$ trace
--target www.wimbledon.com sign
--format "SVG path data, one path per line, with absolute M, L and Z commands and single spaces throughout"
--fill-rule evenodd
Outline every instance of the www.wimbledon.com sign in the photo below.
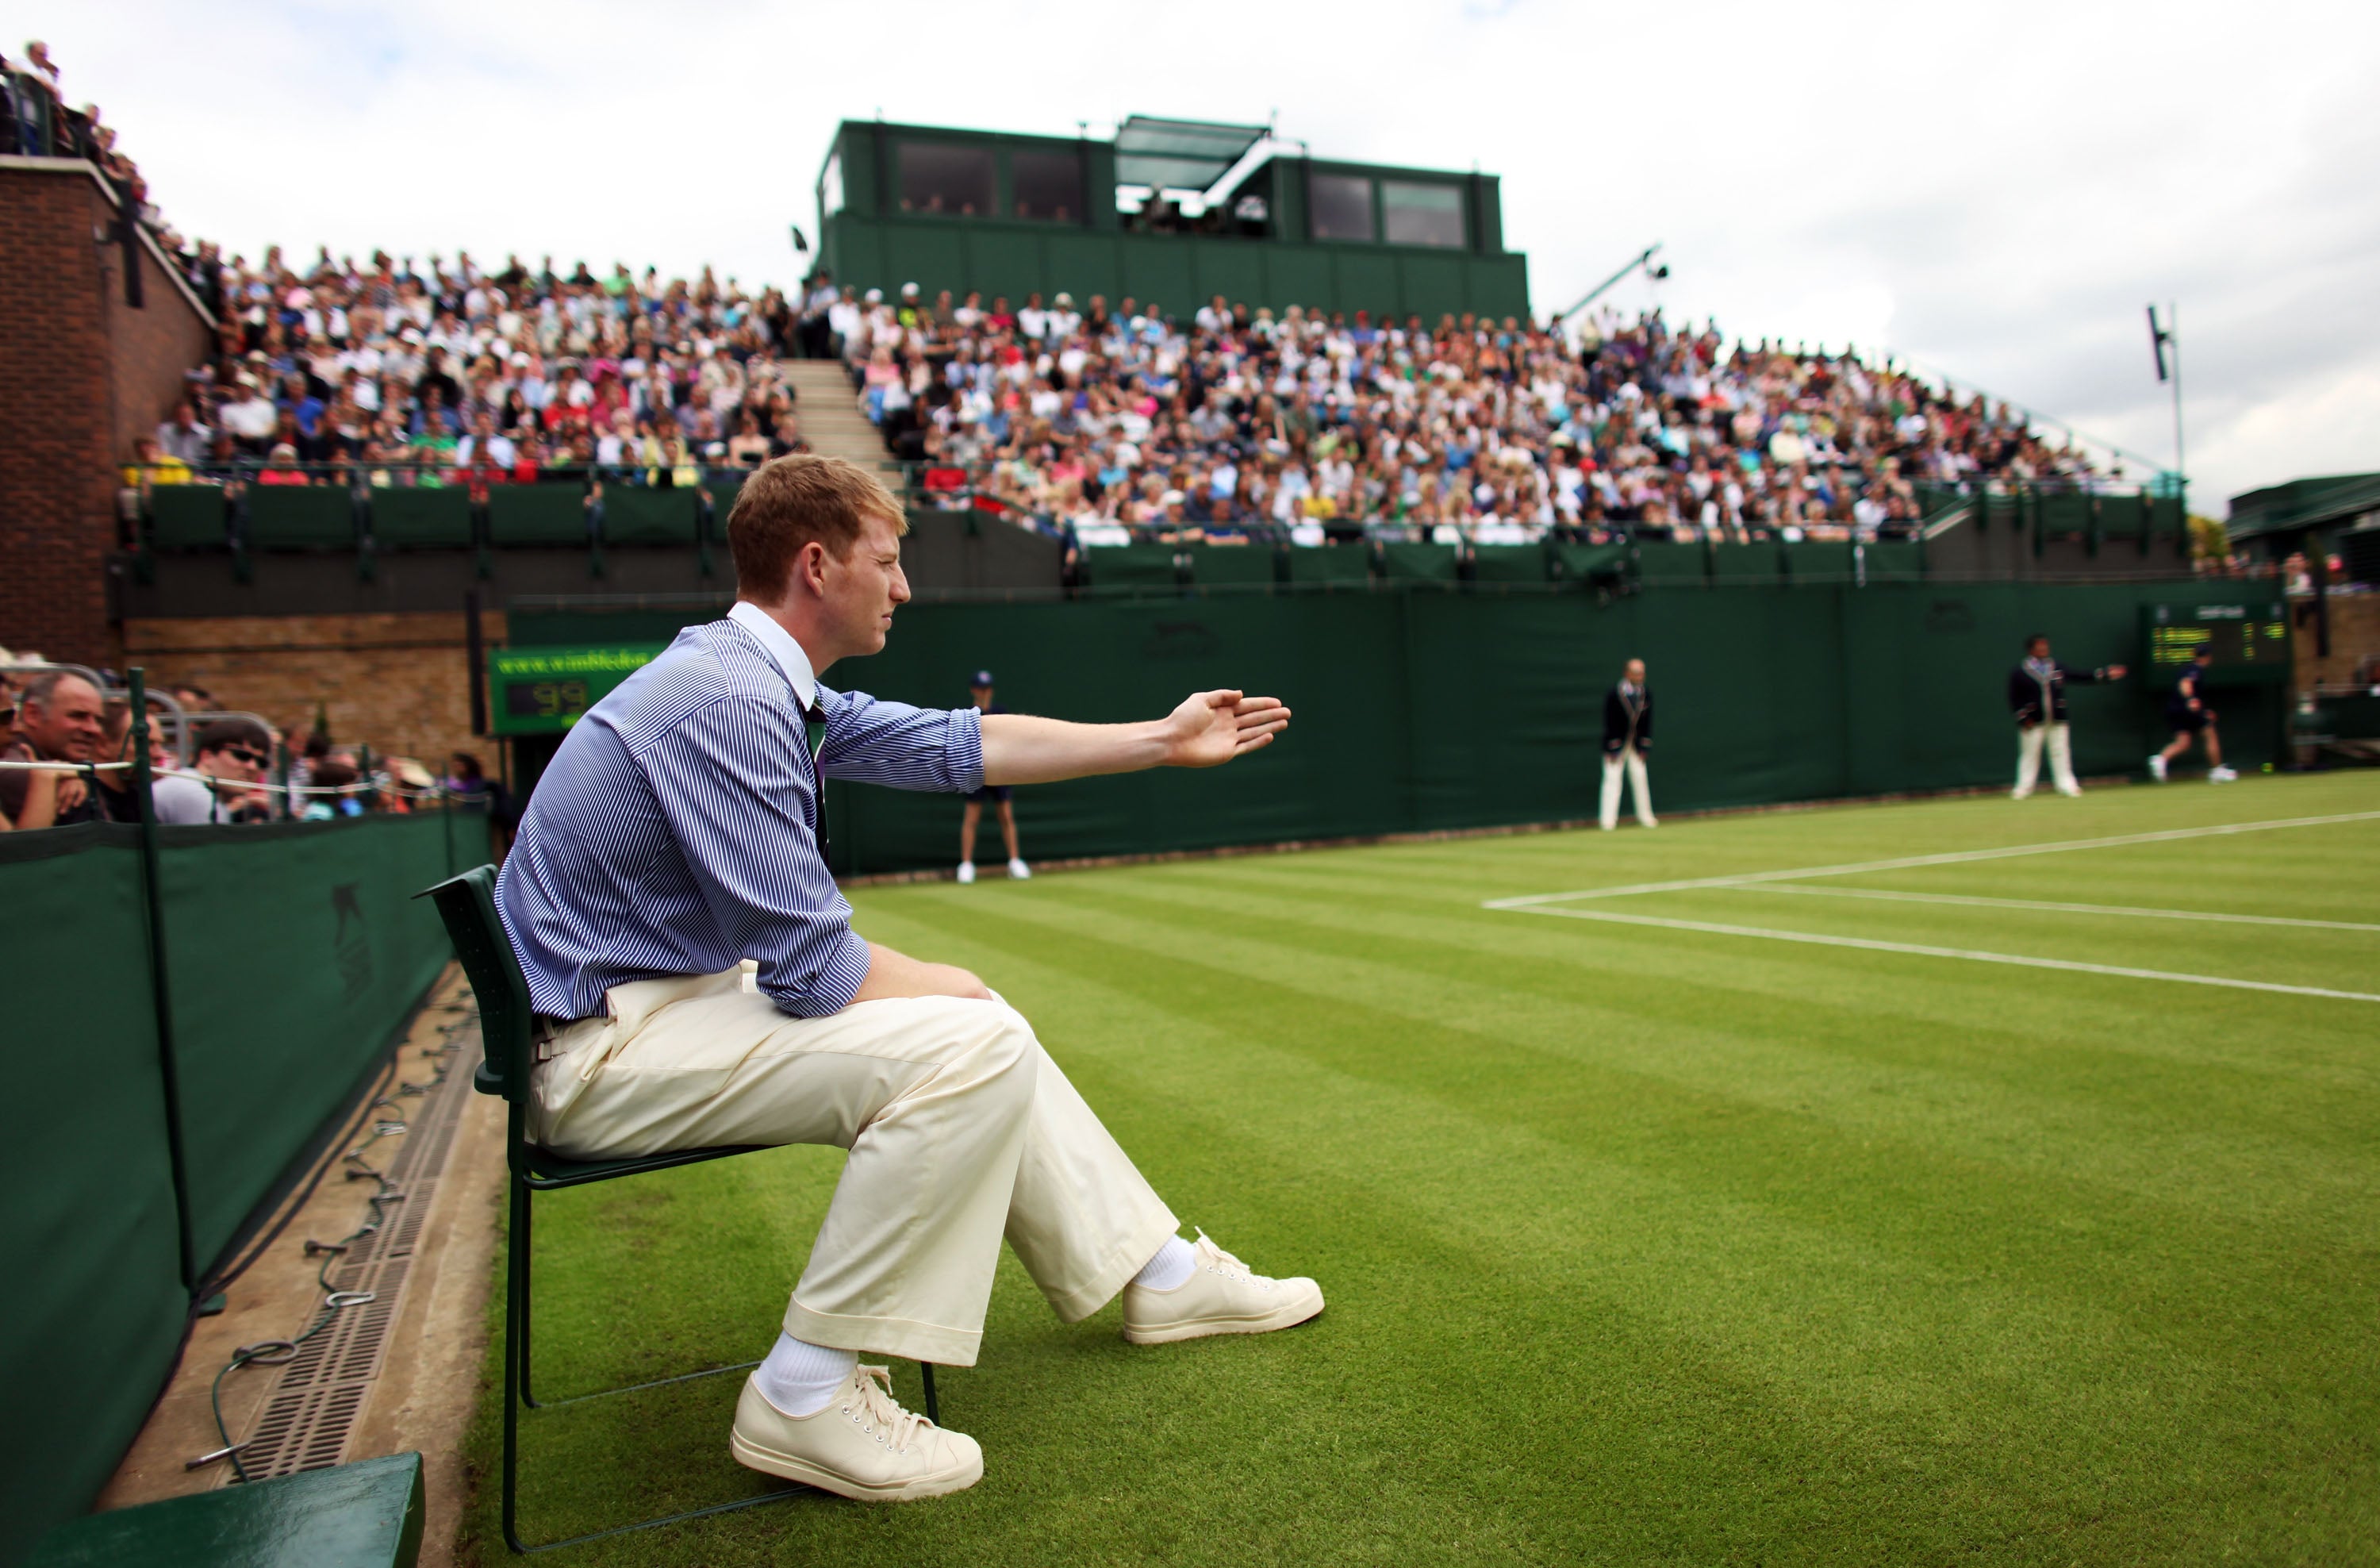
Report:
M 488 675 L 492 733 L 501 735 L 557 734 L 567 729 L 596 701 L 663 650 L 667 644 L 652 643 L 589 648 L 545 648 L 490 650 Z

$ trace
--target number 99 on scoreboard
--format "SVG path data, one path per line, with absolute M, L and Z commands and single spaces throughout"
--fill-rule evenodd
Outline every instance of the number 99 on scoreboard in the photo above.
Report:
M 501 735 L 559 734 L 577 722 L 594 703 L 663 650 L 662 644 L 594 648 L 539 648 L 493 650 L 489 653 L 488 680 L 492 733 Z
M 2208 677 L 2228 684 L 2283 683 L 2288 677 L 2292 658 L 2287 606 L 2284 602 L 2160 602 L 2143 607 L 2143 661 L 2150 685 L 2170 687 L 2202 646 L 2212 650 Z

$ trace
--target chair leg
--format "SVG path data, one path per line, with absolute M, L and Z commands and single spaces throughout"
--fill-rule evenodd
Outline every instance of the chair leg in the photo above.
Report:
M 532 1209 L 533 1190 L 525 1183 L 519 1183 L 520 1197 L 516 1217 L 517 1286 L 519 1305 L 519 1358 L 517 1386 L 520 1402 L 528 1409 L 542 1408 L 532 1391 L 532 1289 L 533 1259 Z
M 507 1255 L 506 1298 L 504 1321 L 504 1395 L 501 1475 L 501 1527 L 507 1546 L 515 1554 L 527 1551 L 517 1530 L 518 1392 L 523 1381 L 526 1234 L 531 1192 L 517 1175 L 511 1175 Z
M 936 1389 L 934 1365 L 930 1363 L 919 1362 L 923 1381 L 926 1413 L 928 1419 L 939 1426 L 939 1407 Z

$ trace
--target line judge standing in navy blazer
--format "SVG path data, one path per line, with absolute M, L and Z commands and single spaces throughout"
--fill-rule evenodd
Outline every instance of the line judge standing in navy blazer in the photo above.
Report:
M 1121 1294 L 1123 1338 L 1135 1344 L 1281 1329 L 1318 1315 L 1324 1299 L 1312 1279 L 1261 1277 L 1201 1234 L 1195 1244 L 1015 1011 L 970 971 L 914 957 L 859 937 L 822 856 L 824 777 L 950 793 L 1171 766 L 1217 766 L 1267 745 L 1290 720 L 1279 700 L 1226 690 L 1195 693 L 1164 718 L 1097 726 L 1011 713 L 922 710 L 820 685 L 836 662 L 880 650 L 908 590 L 900 564 L 903 509 L 872 474 L 844 461 L 795 455 L 763 465 L 743 484 L 726 527 L 739 597 L 726 618 L 692 628 L 573 725 L 528 805 L 496 896 L 540 1019 L 530 1113 L 537 1140 L 573 1159 L 594 1159 L 723 1145 L 832 1144 L 849 1151 L 833 1197 L 766 1358 L 747 1381 L 732 1427 L 731 1452 L 745 1465 L 865 1501 L 929 1497 L 973 1485 L 984 1465 L 978 1444 L 902 1407 L 884 1366 L 860 1364 L 858 1352 L 972 1366 L 1003 1237 L 1062 1321 L 1081 1320 Z M 1038 1390 L 1053 1428 L 1071 1423 L 1065 1389 Z
M 1653 699 L 1645 681 L 1646 668 L 1642 659 L 1632 659 L 1625 664 L 1621 679 L 1607 692 L 1604 704 L 1603 770 L 1599 819 L 1601 829 L 1611 832 L 1617 828 L 1623 777 L 1633 786 L 1636 819 L 1646 829 L 1658 825 L 1650 805 L 1647 759 L 1653 736 Z

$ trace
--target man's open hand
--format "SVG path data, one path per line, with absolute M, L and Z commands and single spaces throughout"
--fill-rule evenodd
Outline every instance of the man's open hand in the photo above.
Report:
M 1164 766 L 1212 767 L 1265 746 L 1288 723 L 1292 712 L 1274 697 L 1248 697 L 1237 690 L 1220 690 L 1193 694 L 1166 719 Z

